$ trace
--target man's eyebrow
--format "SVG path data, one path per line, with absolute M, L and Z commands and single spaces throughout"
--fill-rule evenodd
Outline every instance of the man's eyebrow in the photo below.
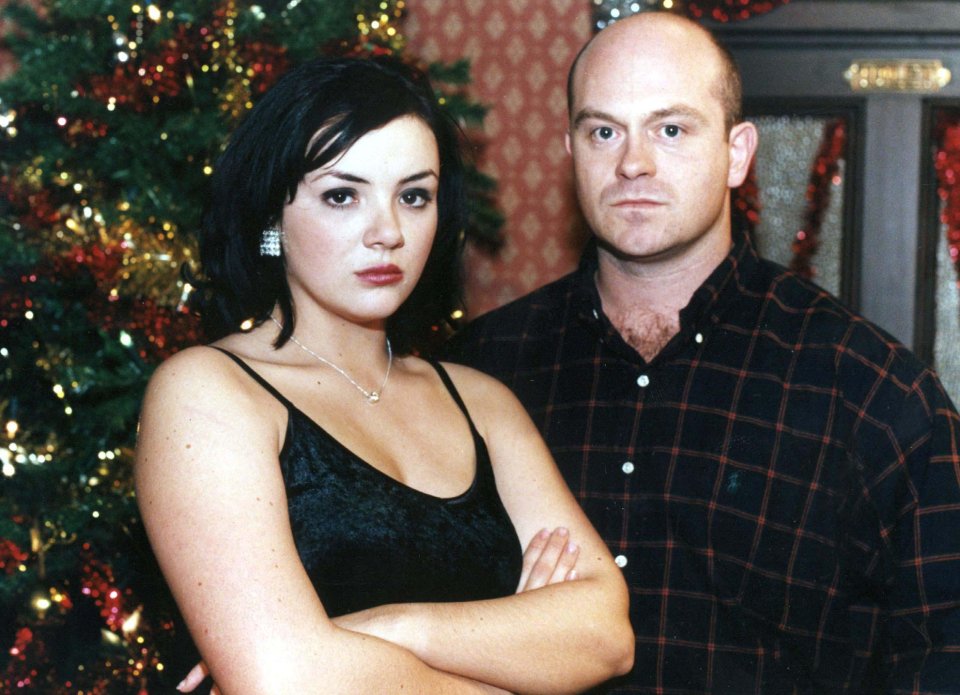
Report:
M 618 119 L 612 115 L 602 111 L 591 109 L 581 109 L 576 115 L 573 121 L 574 128 L 578 127 L 584 120 L 593 120 L 606 121 L 618 124 L 621 122 Z
M 698 122 L 704 122 L 708 119 L 702 111 L 694 107 L 683 104 L 677 104 L 653 111 L 646 115 L 644 119 L 645 123 L 676 117 L 680 117 L 692 119 Z M 623 122 L 618 118 L 604 111 L 593 109 L 583 109 L 576 114 L 572 127 L 577 128 L 583 121 L 591 120 L 605 121 L 619 125 Z
M 673 117 L 682 117 L 687 118 L 701 122 L 705 122 L 707 118 L 703 111 L 691 106 L 681 104 L 668 107 L 651 112 L 645 120 L 649 122 L 672 118 Z

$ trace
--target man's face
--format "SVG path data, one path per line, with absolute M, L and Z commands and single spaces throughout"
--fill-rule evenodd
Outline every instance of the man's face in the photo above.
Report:
M 725 128 L 723 108 L 719 97 L 720 61 L 716 50 L 704 36 L 671 22 L 659 27 L 654 22 L 607 29 L 583 55 L 574 76 L 572 121 L 567 144 L 572 155 L 578 196 L 583 213 L 604 250 L 625 261 L 653 262 L 683 254 L 710 236 L 729 235 L 728 185 L 739 185 L 740 180 L 731 183 L 731 145 Z

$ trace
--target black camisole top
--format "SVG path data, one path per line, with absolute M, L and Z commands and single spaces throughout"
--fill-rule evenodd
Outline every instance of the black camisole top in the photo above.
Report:
M 473 482 L 465 492 L 452 498 L 439 498 L 404 485 L 359 458 L 307 416 L 236 355 L 223 351 L 287 408 L 288 417 L 285 441 L 279 456 L 288 502 L 290 520 L 298 554 L 327 612 L 332 617 L 390 603 L 471 601 L 514 594 L 521 572 L 522 550 L 517 534 L 499 498 L 486 446 L 446 371 L 437 362 L 430 362 L 468 421 L 475 448 L 476 469 Z

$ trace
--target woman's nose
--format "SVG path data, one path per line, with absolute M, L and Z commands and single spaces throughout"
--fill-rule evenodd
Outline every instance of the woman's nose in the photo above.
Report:
M 397 248 L 403 246 L 404 238 L 398 209 L 392 205 L 383 205 L 378 211 L 374 219 L 365 234 L 364 241 L 368 246 L 382 246 L 386 248 Z

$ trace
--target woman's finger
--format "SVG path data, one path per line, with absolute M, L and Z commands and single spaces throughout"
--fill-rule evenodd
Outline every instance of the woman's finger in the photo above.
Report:
M 176 687 L 179 692 L 188 693 L 196 689 L 209 674 L 206 664 L 202 661 L 194 666 L 187 675 Z M 213 690 L 210 695 L 214 695 Z

